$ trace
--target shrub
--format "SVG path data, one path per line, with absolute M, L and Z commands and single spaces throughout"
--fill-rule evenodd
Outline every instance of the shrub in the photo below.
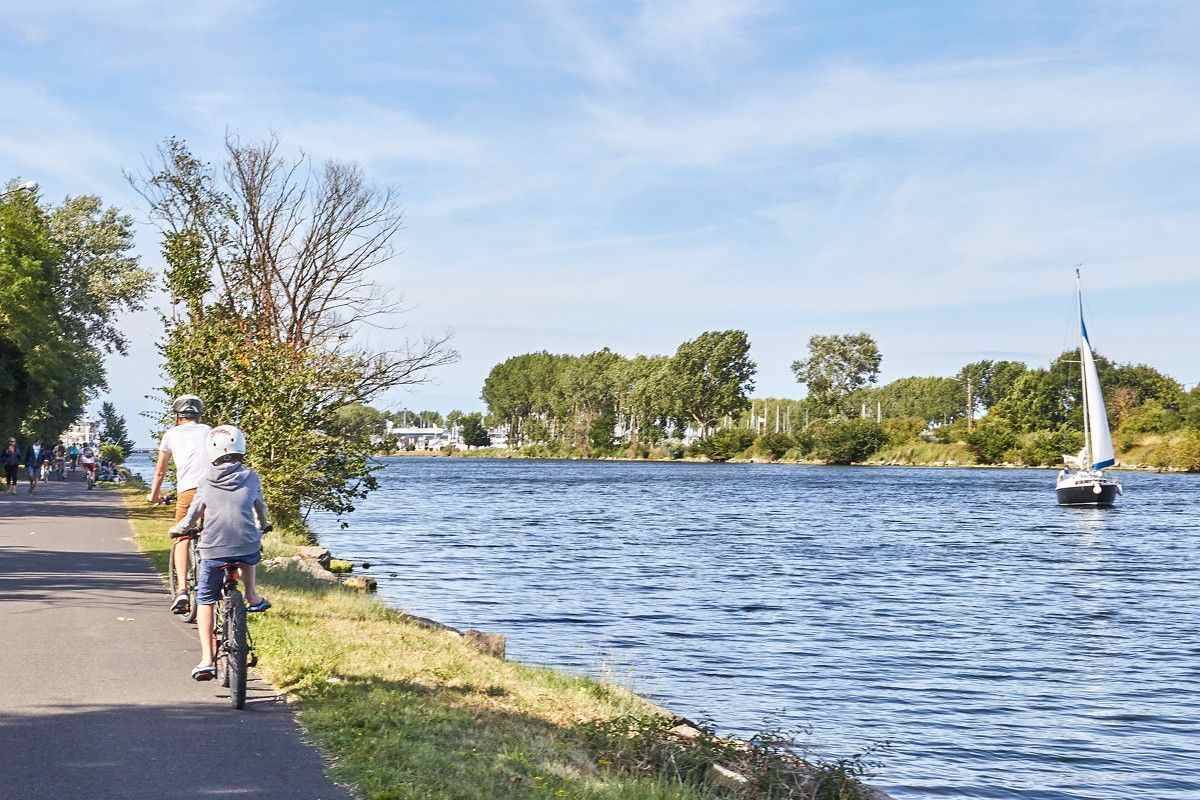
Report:
M 795 445 L 791 436 L 785 433 L 769 433 L 758 437 L 753 444 L 755 451 L 760 455 L 775 460 L 779 460 Z
M 1082 433 L 1064 426 L 1054 431 L 1039 431 L 1029 436 L 1025 443 L 1016 450 L 1015 456 L 1021 463 L 1031 466 L 1051 466 L 1061 463 L 1063 455 L 1078 452 L 1082 445 Z
M 1200 472 L 1200 430 L 1190 428 L 1171 449 L 1171 460 L 1174 466 L 1189 472 Z
M 920 417 L 899 417 L 884 420 L 881 427 L 886 437 L 888 446 L 897 446 L 915 441 L 926 427 L 926 421 Z
M 1124 416 L 1114 438 L 1119 449 L 1123 452 L 1132 448 L 1140 435 L 1154 433 L 1167 433 L 1180 427 L 1182 420 L 1179 414 L 1163 407 L 1158 401 L 1151 399 L 1127 412 Z
M 1010 423 L 1002 418 L 989 416 L 980 421 L 973 430 L 966 435 L 966 443 L 980 463 L 991 464 L 1000 462 L 1005 456 L 1006 452 L 1017 446 L 1018 442 L 1016 433 Z
M 934 429 L 933 434 L 933 440 L 938 443 L 945 444 L 951 444 L 960 441 L 966 441 L 966 437 L 968 433 L 966 420 L 961 419 L 947 425 L 941 425 Z
M 125 452 L 121 445 L 111 442 L 105 442 L 100 447 L 100 458 L 118 464 L 124 462 Z
M 711 460 L 721 462 L 726 461 L 739 455 L 754 443 L 755 437 L 751 431 L 741 428 L 727 428 L 698 441 L 693 448 L 695 452 L 705 456 Z
M 880 425 L 870 419 L 851 419 L 823 422 L 810 428 L 813 438 L 813 454 L 820 460 L 834 464 L 847 464 L 864 461 L 869 456 L 883 447 L 886 442 L 886 437 Z

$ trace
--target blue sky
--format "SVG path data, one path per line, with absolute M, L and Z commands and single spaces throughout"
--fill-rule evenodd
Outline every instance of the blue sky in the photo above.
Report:
M 163 136 L 179 135 L 213 158 L 227 129 L 247 138 L 275 131 L 286 146 L 362 164 L 373 180 L 399 188 L 408 217 L 399 255 L 378 277 L 405 296 L 407 334 L 452 332 L 463 359 L 423 387 L 386 400 L 390 407 L 478 408 L 481 380 L 495 361 L 527 350 L 665 352 L 707 328 L 742 327 L 751 334 L 761 394 L 797 395 L 788 367 L 811 334 L 870 330 L 884 352 L 884 377 L 950 373 L 976 357 L 1016 357 L 1040 364 L 1072 343 L 1072 264 L 1084 262 L 1093 342 L 1116 359 L 1150 362 L 1189 383 L 1200 380 L 1194 308 L 1200 305 L 1200 55 L 1200 4 L 1181 2 L 915 2 L 871 3 L 675 0 L 641 3 L 512 2 L 447 4 L 216 2 L 189 5 L 126 0 L 86 3 L 0 3 L 0 175 L 37 179 L 48 198 L 92 191 L 146 218 L 121 171 L 138 168 Z M 134 352 L 110 364 L 112 395 L 145 441 L 142 411 L 156 365 L 154 314 L 131 317 Z M 143 224 L 139 241 L 146 265 L 160 266 L 155 231 Z

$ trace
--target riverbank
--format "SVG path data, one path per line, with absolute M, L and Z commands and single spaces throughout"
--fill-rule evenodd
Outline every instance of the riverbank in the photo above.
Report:
M 264 676 L 297 704 L 298 718 L 312 740 L 330 756 L 330 776 L 368 798 L 593 798 L 597 800 L 687 800 L 724 797 L 755 798 L 780 789 L 790 763 L 795 792 L 770 797 L 841 798 L 857 796 L 855 761 L 801 768 L 780 755 L 732 747 L 706 734 L 681 738 L 674 719 L 648 701 L 620 687 L 550 669 L 504 661 L 484 654 L 450 632 L 433 630 L 370 596 L 290 570 L 262 572 L 260 580 L 275 606 L 268 614 L 253 616 L 252 630 Z M 162 572 L 166 564 L 169 511 L 147 507 L 135 489 L 123 490 L 136 542 Z M 305 543 L 303 534 L 271 533 L 263 543 L 266 558 L 291 557 Z M 739 783 L 713 765 L 741 763 L 751 777 Z
M 972 451 L 963 443 L 914 442 L 907 444 L 886 447 L 862 461 L 853 462 L 853 466 L 1004 469 L 1036 469 L 1059 470 L 1062 464 L 1028 464 L 1016 462 L 980 463 Z M 639 456 L 619 455 L 586 456 L 576 453 L 560 453 L 538 450 L 498 448 L 480 448 L 475 450 L 437 451 L 414 451 L 391 453 L 388 457 L 434 457 L 511 460 L 578 460 L 668 463 L 718 463 L 707 457 L 658 455 Z M 1169 457 L 1177 443 L 1168 436 L 1156 435 L 1142 438 L 1119 458 L 1113 470 L 1148 472 L 1194 472 L 1198 470 L 1170 463 Z M 719 463 L 743 464 L 783 464 L 809 466 L 831 466 L 830 462 L 796 457 L 789 454 L 777 459 L 751 454 L 744 454 Z

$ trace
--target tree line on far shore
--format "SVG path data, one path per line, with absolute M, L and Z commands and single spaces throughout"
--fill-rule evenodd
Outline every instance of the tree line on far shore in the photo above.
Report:
M 1033 368 L 1021 362 L 984 360 L 967 363 L 953 376 L 913 376 L 878 385 L 882 356 L 873 338 L 865 333 L 811 337 L 806 355 L 791 365 L 798 382 L 808 388 L 804 399 L 751 399 L 756 368 L 745 331 L 711 331 L 681 345 L 673 356 L 625 356 L 606 349 L 583 355 L 532 353 L 515 356 L 495 366 L 484 382 L 482 397 L 488 407 L 488 421 L 509 428 L 509 447 L 535 455 L 659 457 L 705 456 L 715 461 L 735 458 L 788 459 L 848 463 L 876 460 L 1053 465 L 1082 447 L 1082 403 L 1077 352 L 1066 352 L 1046 368 Z M 1145 364 L 1118 364 L 1096 356 L 1118 453 L 1155 466 L 1200 470 L 1200 386 L 1187 393 L 1180 382 Z M 680 443 L 688 429 L 701 436 L 689 449 Z

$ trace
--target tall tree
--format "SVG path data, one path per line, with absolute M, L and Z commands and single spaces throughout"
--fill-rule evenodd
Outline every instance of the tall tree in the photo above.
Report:
M 188 392 L 203 396 L 213 417 L 241 425 L 249 438 L 248 460 L 264 477 L 264 492 L 283 522 L 295 522 L 314 507 L 344 514 L 375 485 L 370 458 L 375 446 L 365 429 L 337 428 L 338 411 L 354 403 L 366 404 L 386 390 L 425 381 L 430 370 L 456 359 L 444 336 L 403 343 L 385 350 L 362 347 L 358 335 L 364 326 L 385 326 L 397 310 L 373 279 L 375 269 L 389 262 L 401 223 L 398 197 L 390 190 L 373 188 L 356 166 L 334 161 L 315 167 L 306 157 L 284 158 L 275 139 L 248 145 L 228 136 L 221 171 L 199 161 L 180 139 L 166 140 L 156 170 L 132 182 L 146 200 L 163 233 L 167 285 L 175 305 L 162 343 L 168 395 Z
M 123 349 L 124 340 L 114 321 L 119 311 L 139 309 L 151 277 L 129 253 L 132 247 L 132 220 L 90 196 L 69 198 L 59 207 L 43 204 L 36 188 L 30 190 L 11 184 L 0 196 L 0 379 L 0 426 L 49 439 L 57 438 L 105 383 L 103 352 Z
M 809 394 L 817 405 L 831 413 L 845 413 L 844 403 L 851 393 L 877 381 L 882 359 L 874 338 L 865 333 L 834 335 L 816 335 L 810 338 L 808 345 L 808 358 L 795 361 L 791 366 L 797 381 L 807 386 Z
M 673 415 L 692 423 L 706 436 L 723 417 L 738 414 L 749 406 L 749 393 L 753 391 L 757 366 L 749 356 L 750 344 L 747 334 L 742 330 L 707 331 L 698 337 L 680 345 L 670 363 L 669 382 L 676 410 Z
M 460 420 L 463 443 L 469 447 L 489 446 L 491 442 L 490 436 L 484 422 L 482 413 L 477 412 L 464 415 Z
M 121 461 L 126 459 L 134 447 L 134 443 L 129 437 L 126 421 L 117 411 L 115 407 L 111 402 L 106 401 L 102 404 L 100 415 L 101 426 L 100 441 L 112 444 L 120 448 L 122 455 Z

